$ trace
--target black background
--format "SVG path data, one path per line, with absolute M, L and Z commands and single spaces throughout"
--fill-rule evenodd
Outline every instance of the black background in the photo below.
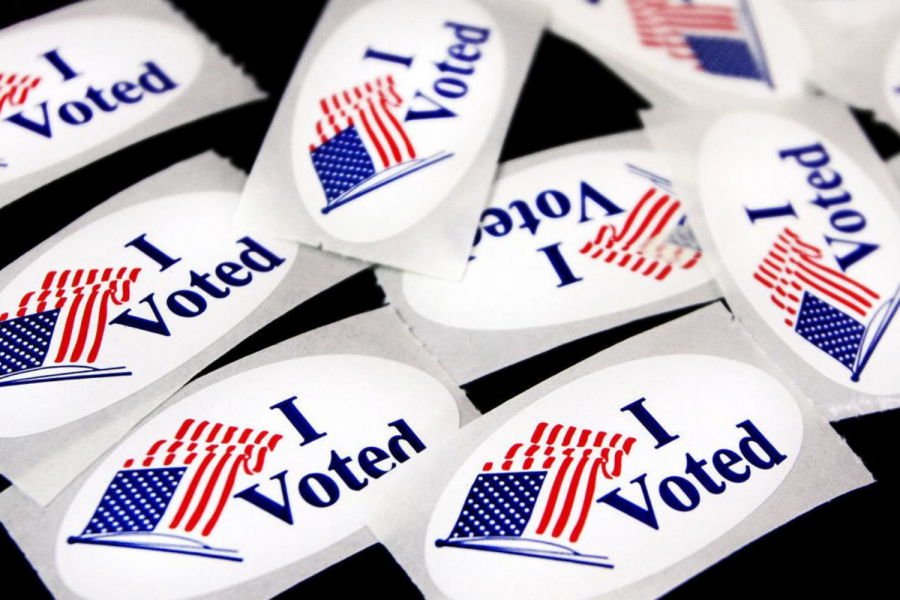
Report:
M 0 267 L 7 264 L 104 200 L 155 172 L 211 148 L 249 172 L 280 97 L 324 2 L 306 1 L 203 2 L 198 0 L 174 2 L 229 55 L 242 65 L 270 95 L 270 99 L 191 124 L 131 147 L 52 183 L 0 210 L 0 223 L 17 223 L 17 227 L 4 227 L 0 244 Z M 900 422 L 900 410 L 836 423 L 835 427 L 878 479 L 876 484 L 843 497 L 802 516 L 720 562 L 672 592 L 670 598 L 721 595 L 740 597 L 795 594 L 832 596 L 842 592 L 895 596 L 900 522 L 897 513 L 900 490 L 894 437 Z M 571 142 L 641 127 L 636 111 L 650 106 L 603 65 L 569 43 L 547 33 L 542 40 L 520 100 L 501 157 L 502 161 Z M 382 305 L 383 297 L 370 270 L 342 283 L 270 324 L 211 366 L 208 371 L 310 329 Z M 465 386 L 468 396 L 485 412 L 561 370 L 621 340 L 678 316 L 669 314 L 580 340 Z M 416 589 L 383 546 L 376 544 L 284 593 L 286 598 L 345 597 L 380 594 L 401 598 L 420 596 Z M 45 597 L 47 592 L 14 543 L 0 529 L 0 597 Z M 0 27 L 48 12 L 70 2 L 31 0 L 4 1 Z M 882 157 L 900 152 L 900 138 L 890 129 L 877 123 L 866 112 L 855 114 Z

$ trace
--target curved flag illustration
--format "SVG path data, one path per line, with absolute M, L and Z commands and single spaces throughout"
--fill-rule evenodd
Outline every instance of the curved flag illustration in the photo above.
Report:
M 851 381 L 858 381 L 865 367 L 900 307 L 900 288 L 889 298 L 876 307 L 881 298 L 878 293 L 852 278 L 822 263 L 824 254 L 820 248 L 806 242 L 788 227 L 780 233 L 754 274 L 755 280 L 771 291 L 770 299 L 774 305 L 785 313 L 784 323 L 803 338 L 839 362 L 851 371 Z
M 39 86 L 42 78 L 26 74 L 27 75 L 21 75 L 14 73 L 4 73 L 0 72 L 0 116 L 2 116 L 7 106 L 12 107 L 22 106 L 26 102 L 30 92 Z
M 46 274 L 40 289 L 25 293 L 13 318 L 8 312 L 0 313 L 0 387 L 67 380 L 131 375 L 123 366 L 100 368 L 95 365 L 101 350 L 111 305 L 123 305 L 131 299 L 131 287 L 136 283 L 140 268 L 116 268 L 51 271 Z
M 767 62 L 764 50 L 747 0 L 738 0 L 737 7 L 705 4 L 691 0 L 626 0 L 642 45 L 649 48 L 663 50 L 674 59 L 695 63 L 699 70 L 715 75 L 753 80 L 765 83 L 771 88 L 775 87 Z
M 418 157 L 415 147 L 402 122 L 395 114 L 403 107 L 404 101 L 396 90 L 393 76 L 388 75 L 324 98 L 320 102 L 322 116 L 316 125 L 316 141 L 309 148 L 312 161 L 326 197 L 326 206 L 321 210 L 324 214 L 407 176 L 452 157 L 453 153 L 441 152 L 425 158 Z
M 243 560 L 234 549 L 215 548 L 202 540 L 214 532 L 239 477 L 257 475 L 262 471 L 268 454 L 274 452 L 282 436 L 278 434 L 186 418 L 172 439 L 160 439 L 152 444 L 143 458 L 127 460 L 111 481 L 88 524 L 80 535 L 67 538 L 70 544 L 92 544 L 199 556 L 239 562 Z
M 702 258 L 702 251 L 688 226 L 679 201 L 667 194 L 660 195 L 653 187 L 642 198 L 629 215 L 621 231 L 612 225 L 601 225 L 595 238 L 580 249 L 580 254 L 590 254 L 592 259 L 601 259 L 606 263 L 660 281 L 666 279 L 676 267 L 685 270 L 693 268 Z
M 541 422 L 535 428 L 529 442 L 515 443 L 509 448 L 498 470 L 491 461 L 485 464 L 473 483 L 455 525 L 447 539 L 436 540 L 436 546 L 486 551 L 607 568 L 614 568 L 608 557 L 582 553 L 560 542 L 577 543 L 583 531 L 593 502 L 597 478 L 601 476 L 610 480 L 621 476 L 623 458 L 631 452 L 636 439 L 618 434 Z M 538 503 L 544 491 L 545 502 Z
M 22 75 L 15 73 L 6 73 L 0 72 L 0 117 L 2 117 L 7 107 L 19 107 L 25 104 L 30 93 L 41 84 L 41 77 L 26 74 Z M 8 161 L 4 158 L 0 157 L 0 168 L 4 168 L 9 166 Z

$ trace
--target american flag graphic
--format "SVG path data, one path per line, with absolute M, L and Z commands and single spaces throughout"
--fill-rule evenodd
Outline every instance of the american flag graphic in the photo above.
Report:
M 628 216 L 620 231 L 613 225 L 603 224 L 594 239 L 588 242 L 580 249 L 580 253 L 614 266 L 660 281 L 666 279 L 676 267 L 685 271 L 693 268 L 702 259 L 702 252 L 686 222 L 679 200 L 652 187 L 642 198 Z
M 578 543 L 593 505 L 597 480 L 601 477 L 611 480 L 621 476 L 624 457 L 630 453 L 636 439 L 619 434 L 541 422 L 535 428 L 529 441 L 513 444 L 498 465 L 487 461 L 473 483 L 455 525 L 448 538 L 435 543 L 440 547 L 456 547 L 520 555 L 611 568 L 607 557 L 584 554 L 567 547 L 562 543 Z
M 762 44 L 757 33 L 747 0 L 738 0 L 737 7 L 719 4 L 702 4 L 693 0 L 626 0 L 642 45 L 646 47 L 663 50 L 674 59 L 694 63 L 698 69 L 711 74 L 760 81 L 774 87 L 767 64 Z
M 415 147 L 399 116 L 405 102 L 398 92 L 392 75 L 387 75 L 320 99 L 321 116 L 315 127 L 315 140 L 309 147 L 312 163 L 326 196 L 326 205 L 322 212 L 326 214 L 338 207 L 410 174 L 453 156 L 444 152 L 425 158 L 418 157 Z
M 0 116 L 2 116 L 7 106 L 12 107 L 22 106 L 26 102 L 30 92 L 39 86 L 42 78 L 29 75 L 21 75 L 14 73 L 0 73 Z
M 84 543 L 188 554 L 235 561 L 242 560 L 234 550 L 211 547 L 201 540 L 213 533 L 239 479 L 255 476 L 262 472 L 268 455 L 275 451 L 282 435 L 264 430 L 226 425 L 205 420 L 187 419 L 182 423 L 173 437 L 156 440 L 142 457 L 127 460 L 109 484 L 92 517 L 81 535 L 69 537 L 69 543 Z
M 71 269 L 47 272 L 39 289 L 24 294 L 14 315 L 4 311 L 0 317 L 0 386 L 89 377 L 127 375 L 115 367 L 111 369 L 97 369 L 91 366 L 97 361 L 102 345 L 111 307 L 126 304 L 131 298 L 132 289 L 140 272 L 139 268 L 120 267 L 100 269 Z M 68 367 L 79 367 L 75 372 Z
M 897 311 L 899 293 L 882 304 L 880 295 L 869 287 L 824 263 L 824 254 L 821 249 L 805 241 L 789 228 L 784 228 L 758 266 L 753 276 L 755 280 L 770 291 L 770 300 L 784 315 L 784 323 L 802 337 L 851 370 L 853 380 L 857 382 L 862 371 Z

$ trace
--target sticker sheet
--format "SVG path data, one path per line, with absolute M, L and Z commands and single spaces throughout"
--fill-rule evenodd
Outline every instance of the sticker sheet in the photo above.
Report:
M 242 226 L 364 260 L 448 279 L 462 278 L 480 212 L 488 199 L 503 139 L 544 25 L 544 12 L 526 1 L 513 3 L 498 0 L 332 0 L 327 6 L 305 50 L 274 119 L 243 196 L 237 219 Z
M 356 499 L 394 476 L 478 414 L 437 364 L 409 334 L 390 309 L 382 308 L 294 338 L 215 372 L 187 386 L 151 416 L 44 510 L 37 507 L 13 487 L 0 496 L 0 518 L 56 598 L 118 599 L 219 597 L 268 598 L 374 542 L 353 508 Z
M 900 191 L 847 109 L 829 100 L 811 100 L 779 110 L 687 115 L 650 112 L 644 117 L 655 144 L 672 162 L 676 187 L 686 201 L 690 218 L 729 306 L 757 340 L 829 418 L 835 420 L 900 407 L 900 380 L 895 372 L 900 355 L 900 328 L 895 324 L 900 298 Z
M 392 306 L 458 382 L 464 383 L 576 339 L 646 317 L 713 300 L 719 295 L 661 159 L 652 151 L 648 140 L 642 133 L 630 133 L 569 145 L 503 164 L 488 207 L 483 212 L 466 276 L 460 283 L 382 268 L 376 272 Z
M 786 376 L 750 339 L 724 308 L 716 304 L 624 342 L 536 386 L 459 431 L 441 452 L 424 457 L 387 486 L 377 489 L 360 506 L 374 535 L 388 548 L 426 598 L 656 598 L 773 529 L 831 499 L 873 482 L 863 465 Z
M 253 82 L 165 0 L 134 2 L 123 0 L 94 0 L 78 3 L 0 31 L 0 172 L 0 207 L 7 204 L 53 180 L 144 139 L 211 114 L 264 98 Z
M 283 313 L 364 268 L 363 264 L 317 253 L 293 243 L 247 232 L 235 226 L 231 219 L 246 177 L 221 158 L 207 153 L 184 162 L 143 181 L 107 201 L 0 272 L 0 472 L 38 503 L 46 504 L 97 457 L 125 434 L 133 425 L 224 352 Z
M 763 103 L 801 96 L 805 90 L 805 78 L 812 65 L 812 50 L 800 23 L 780 0 L 612 0 L 597 2 L 582 0 L 543 0 L 551 10 L 551 30 L 583 47 L 612 68 L 655 105 L 687 105 L 701 107 Z

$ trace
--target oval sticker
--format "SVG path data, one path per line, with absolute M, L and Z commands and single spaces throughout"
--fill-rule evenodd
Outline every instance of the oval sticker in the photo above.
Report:
M 636 360 L 584 376 L 554 391 L 513 417 L 475 450 L 447 486 L 435 507 L 428 527 L 424 550 L 427 570 L 438 588 L 450 598 L 594 598 L 644 579 L 683 560 L 731 530 L 769 498 L 787 476 L 799 454 L 803 433 L 802 416 L 792 396 L 778 381 L 756 367 L 714 356 L 673 355 Z
M 295 110 L 292 142 L 295 179 L 308 213 L 328 233 L 347 242 L 371 242 L 384 239 L 404 231 L 433 211 L 448 195 L 475 160 L 497 115 L 504 87 L 505 62 L 503 38 L 489 12 L 471 0 L 450 0 L 439 3 L 424 3 L 413 0 L 382 0 L 364 5 L 347 19 L 322 46 L 306 74 Z
M 15 437 L 46 431 L 94 413 L 142 389 L 188 361 L 244 319 L 273 292 L 290 269 L 298 246 L 262 236 L 247 236 L 236 230 L 231 221 L 240 194 L 229 192 L 199 192 L 166 197 L 124 208 L 82 227 L 35 259 L 0 292 L 0 437 Z
M 746 112 L 729 115 L 717 122 L 706 136 L 701 149 L 699 183 L 703 209 L 723 264 L 756 312 L 792 351 L 824 376 L 848 388 L 873 395 L 888 395 L 900 392 L 895 366 L 900 358 L 900 327 L 891 327 L 900 302 L 900 219 L 879 187 L 838 144 L 801 123 L 780 116 Z
M 327 355 L 292 359 L 255 368 L 200 390 L 149 421 L 109 454 L 77 494 L 61 524 L 56 545 L 56 563 L 62 581 L 77 595 L 93 599 L 194 597 L 249 581 L 324 550 L 364 527 L 351 505 L 353 495 L 458 427 L 458 413 L 451 394 L 439 381 L 417 369 L 391 360 L 357 355 Z
M 431 321 L 462 329 L 507 330 L 560 324 L 627 311 L 671 297 L 708 282 L 710 278 L 702 263 L 702 253 L 686 223 L 680 201 L 665 190 L 671 183 L 661 175 L 659 160 L 649 151 L 594 151 L 544 162 L 498 180 L 490 207 L 485 211 L 465 278 L 460 283 L 407 273 L 403 277 L 404 294 L 413 309 Z
M 187 89 L 200 72 L 203 60 L 202 50 L 188 34 L 178 28 L 153 20 L 122 17 L 96 17 L 76 19 L 18 29 L 0 36 L 0 71 L 7 79 L 0 105 L 0 184 L 51 166 L 106 142 L 155 114 L 170 104 Z
M 672 1 L 616 0 L 597 3 L 567 0 L 565 6 L 553 7 L 564 33 L 574 32 L 576 39 L 586 39 L 588 46 L 601 44 L 605 52 L 635 66 L 639 72 L 664 85 L 675 94 L 686 95 L 688 101 L 697 103 L 698 95 L 684 91 L 684 83 L 699 85 L 712 90 L 759 98 L 800 96 L 804 90 L 804 77 L 812 62 L 810 47 L 798 25 L 789 12 L 776 2 L 740 0 L 680 2 Z

